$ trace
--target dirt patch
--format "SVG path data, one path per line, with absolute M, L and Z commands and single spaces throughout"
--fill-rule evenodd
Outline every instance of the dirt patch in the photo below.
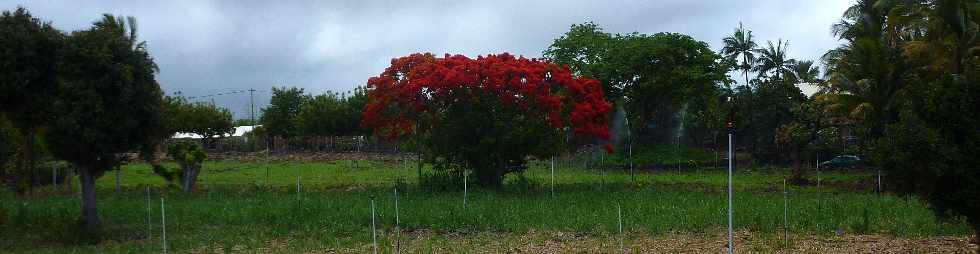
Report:
M 427 230 L 403 231 L 397 245 L 401 253 L 620 253 L 620 236 L 610 234 L 594 234 L 559 231 L 530 231 L 522 233 L 494 232 L 449 232 L 437 233 Z M 936 236 L 930 237 L 899 237 L 883 235 L 806 236 L 790 235 L 789 247 L 785 246 L 781 235 L 737 231 L 735 237 L 735 251 L 741 253 L 975 253 L 977 246 L 969 237 Z M 629 233 L 622 241 L 622 247 L 625 253 L 724 253 L 727 249 L 727 236 L 723 231 L 715 233 L 678 233 L 650 234 L 638 232 Z M 191 252 L 200 253 L 229 251 L 233 253 L 371 253 L 374 247 L 370 242 L 339 245 L 334 244 L 335 239 L 324 239 L 322 244 L 316 244 L 308 250 L 290 245 L 290 240 L 267 240 L 268 246 L 251 249 L 235 246 L 229 250 L 200 248 Z M 379 253 L 395 253 L 396 244 L 392 231 L 379 236 Z

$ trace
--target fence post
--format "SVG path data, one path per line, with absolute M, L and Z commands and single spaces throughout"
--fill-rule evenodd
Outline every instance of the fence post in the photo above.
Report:
M 625 252 L 624 242 L 623 225 L 621 209 L 621 207 L 619 203 L 617 203 L 618 224 L 619 233 L 620 239 L 619 243 L 620 247 L 620 252 L 623 253 Z
M 399 213 L 398 198 L 397 185 L 394 190 L 395 198 L 395 204 L 394 202 L 395 210 L 395 215 L 396 223 L 395 227 L 396 233 L 396 248 L 395 252 L 396 254 L 400 254 L 400 220 Z
M 551 175 L 551 196 L 554 197 L 555 181 L 555 160 L 554 156 L 552 156 L 550 161 Z

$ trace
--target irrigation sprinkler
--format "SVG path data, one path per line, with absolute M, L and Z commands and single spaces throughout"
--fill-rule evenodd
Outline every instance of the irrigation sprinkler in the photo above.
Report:
M 550 160 L 551 176 L 551 196 L 554 197 L 555 181 L 555 160 L 553 155 Z
M 877 183 L 876 194 L 880 194 L 882 189 L 881 188 L 881 170 L 879 169 L 875 172 L 877 172 L 877 178 L 876 176 Z
M 376 231 L 375 210 L 375 205 L 374 196 L 371 196 L 371 207 L 372 229 L 372 233 L 373 249 L 373 253 L 376 254 L 378 253 L 378 249 Z
M 624 245 L 623 224 L 622 218 L 621 207 L 619 203 L 617 203 L 618 224 L 619 233 L 620 239 L 619 240 L 620 253 L 624 253 L 625 251 Z
M 147 231 L 147 239 L 149 242 L 152 238 L 152 232 L 151 211 L 150 190 L 149 185 L 145 185 L 146 203 L 146 207 L 147 215 L 146 213 Z
M 463 181 L 464 192 L 463 201 L 463 208 L 466 209 L 467 205 L 467 198 L 468 194 L 467 189 L 467 175 L 465 171 L 463 173 L 464 178 Z
M 395 227 L 396 233 L 396 247 L 395 252 L 396 254 L 400 254 L 400 219 L 399 214 L 398 197 L 397 186 L 394 190 L 395 199 L 394 203 L 395 209 L 395 215 L 396 223 Z
M 163 253 L 167 253 L 166 229 L 165 210 L 164 199 L 165 198 L 161 197 L 161 217 L 162 221 L 161 225 L 162 231 L 161 237 L 162 239 L 162 243 Z

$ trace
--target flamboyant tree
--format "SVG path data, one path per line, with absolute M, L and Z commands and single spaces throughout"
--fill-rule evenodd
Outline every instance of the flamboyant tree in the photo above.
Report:
M 362 124 L 380 135 L 389 139 L 412 135 L 418 138 L 427 160 L 451 167 L 471 170 L 482 186 L 501 187 L 504 174 L 524 169 L 528 156 L 547 157 L 556 153 L 567 129 L 577 135 L 605 139 L 609 139 L 608 116 L 611 105 L 604 97 L 600 83 L 593 79 L 574 77 L 568 68 L 544 61 L 513 56 L 507 53 L 470 58 L 460 55 L 445 55 L 442 59 L 427 53 L 393 59 L 391 66 L 378 76 L 368 80 L 368 102 L 363 113 Z

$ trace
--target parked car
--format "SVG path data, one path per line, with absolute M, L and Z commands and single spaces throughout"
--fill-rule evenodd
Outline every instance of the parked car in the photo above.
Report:
M 822 169 L 837 169 L 848 168 L 852 169 L 857 168 L 863 168 L 863 162 L 858 156 L 850 155 L 841 155 L 833 158 L 833 159 L 819 163 L 819 167 Z

